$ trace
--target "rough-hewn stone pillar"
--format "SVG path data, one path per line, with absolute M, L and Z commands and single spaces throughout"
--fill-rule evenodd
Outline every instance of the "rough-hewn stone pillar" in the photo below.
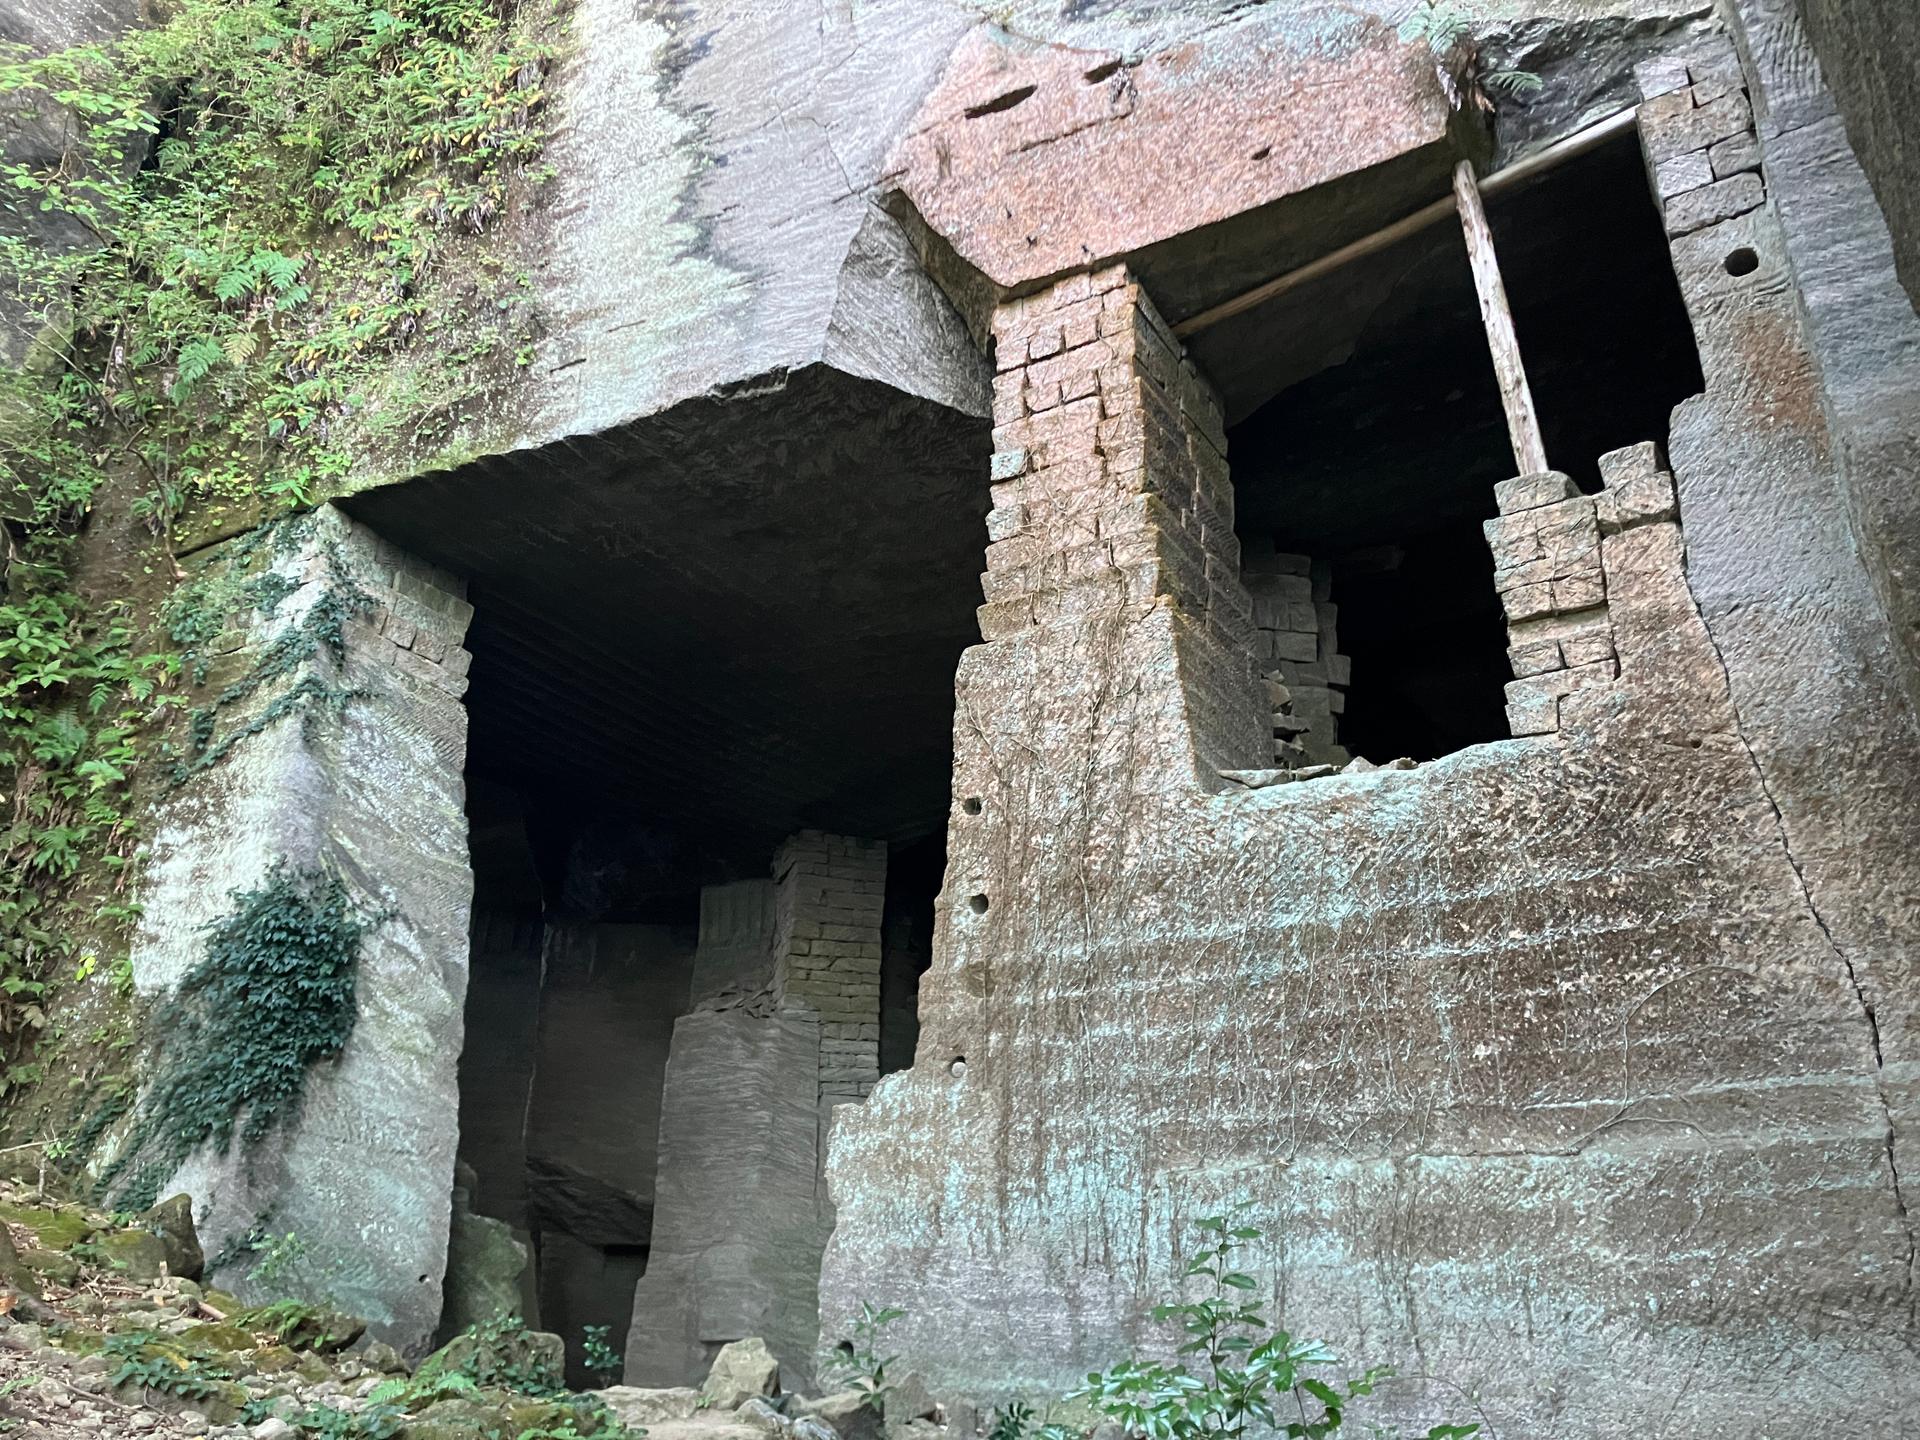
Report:
M 835 1105 L 862 1099 L 877 1079 L 880 941 L 887 855 L 885 843 L 806 831 L 786 840 L 775 856 L 772 880 L 710 887 L 703 892 L 692 1011 L 675 1024 L 661 1112 L 653 1235 L 646 1273 L 636 1290 L 625 1372 L 629 1384 L 698 1382 L 721 1344 L 754 1335 L 765 1337 L 794 1385 L 810 1373 L 816 1332 L 819 1259 L 830 1223 L 819 1178 L 821 1143 Z
M 461 1046 L 471 893 L 463 799 L 465 653 L 460 647 L 470 613 L 459 580 L 407 557 L 329 506 L 205 553 L 193 562 L 211 604 L 232 606 L 231 626 L 196 698 L 207 703 L 183 781 L 159 809 L 143 885 L 143 913 L 131 956 L 140 992 L 156 999 L 176 989 L 203 957 L 206 925 L 232 911 L 234 893 L 255 888 L 275 865 L 338 873 L 360 907 L 381 917 L 360 945 L 356 985 L 357 1019 L 343 1054 L 310 1070 L 299 1116 L 257 1144 L 195 1153 L 165 1188 L 191 1192 L 206 1253 L 216 1255 L 256 1227 L 299 1236 L 303 1256 L 284 1281 L 368 1317 L 376 1334 L 403 1347 L 424 1345 L 440 1316 L 457 1128 L 456 1062 Z M 339 644 L 298 642 L 302 629 L 325 630 L 326 606 L 336 607 Z M 228 1270 L 216 1278 L 247 1291 L 240 1273 Z
M 821 1023 L 820 1098 L 824 1121 L 833 1105 L 863 1100 L 878 1078 L 881 936 L 887 856 L 885 843 L 804 831 L 784 843 L 774 861 L 777 913 L 775 952 L 780 985 L 787 1007 L 816 1015 Z

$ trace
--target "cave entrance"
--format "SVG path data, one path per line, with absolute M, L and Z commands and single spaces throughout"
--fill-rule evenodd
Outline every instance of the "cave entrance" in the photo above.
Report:
M 1495 515 L 1494 487 L 1517 469 L 1460 226 L 1446 221 L 1371 254 L 1193 344 L 1198 359 L 1226 358 L 1229 443 L 1245 577 L 1256 606 L 1262 669 L 1275 683 L 1277 757 L 1283 765 L 1429 759 L 1505 735 L 1506 630 L 1481 523 Z M 1644 440 L 1666 441 L 1672 407 L 1703 388 L 1698 355 L 1635 134 L 1630 130 L 1485 201 L 1551 464 L 1597 491 L 1599 455 Z M 1245 345 L 1264 346 L 1257 366 Z
M 459 1066 L 460 1145 L 443 1334 L 510 1308 L 567 1340 L 569 1381 L 589 1384 L 584 1341 L 601 1328 L 633 1385 L 695 1384 L 725 1342 L 761 1335 L 798 1385 L 812 1366 L 820 1257 L 831 1222 L 820 1174 L 833 1107 L 864 1098 L 885 1068 L 909 1064 L 951 790 L 954 675 L 960 651 L 974 639 L 989 427 L 979 418 L 818 366 L 733 400 L 706 396 L 619 433 L 365 494 L 351 502 L 381 536 L 466 578 L 472 607 L 467 776 L 474 896 L 465 1044 Z

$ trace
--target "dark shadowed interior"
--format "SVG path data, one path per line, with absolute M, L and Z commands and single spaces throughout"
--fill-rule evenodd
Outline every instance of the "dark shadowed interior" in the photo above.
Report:
M 1502 689 L 1508 678 L 1505 630 L 1481 523 L 1495 514 L 1493 487 L 1516 469 L 1459 227 L 1444 223 L 1281 300 L 1315 352 L 1363 310 L 1345 360 L 1292 384 L 1239 419 L 1229 430 L 1239 533 L 1330 564 L 1341 648 L 1353 664 L 1339 736 L 1347 749 L 1380 763 L 1397 756 L 1426 759 L 1507 734 Z M 1487 203 L 1550 462 L 1596 490 L 1599 455 L 1634 442 L 1666 439 L 1672 406 L 1703 388 L 1699 360 L 1635 136 L 1629 134 Z M 1293 354 L 1275 353 L 1276 374 L 1298 368 Z
M 888 850 L 879 1022 L 882 1069 L 911 1063 L 918 978 L 931 956 L 932 904 L 944 862 L 955 663 L 975 630 L 988 442 L 986 422 L 820 366 L 738 395 L 701 397 L 615 434 L 479 463 L 356 497 L 347 506 L 386 538 L 466 579 L 471 603 L 468 800 L 475 892 L 472 962 L 460 1072 L 464 1209 L 457 1194 L 451 1266 L 485 1267 L 510 1230 L 535 1262 L 518 1302 L 531 1319 L 567 1338 L 570 1379 L 589 1384 L 581 1344 L 588 1326 L 605 1326 L 619 1351 L 653 1236 L 658 1129 L 675 1022 L 689 1009 L 705 886 L 767 878 L 779 842 L 805 828 L 885 842 Z M 485 1315 L 445 1315 L 447 1331 Z

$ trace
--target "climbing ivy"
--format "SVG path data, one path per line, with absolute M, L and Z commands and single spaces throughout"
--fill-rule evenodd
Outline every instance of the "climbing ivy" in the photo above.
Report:
M 121 945 L 134 908 L 123 884 L 136 844 L 129 792 L 139 758 L 164 718 L 181 661 L 139 641 L 147 613 L 83 603 L 73 579 L 75 539 L 104 495 L 159 544 L 158 576 L 179 578 L 171 534 L 198 501 L 300 505 L 357 463 L 350 438 L 410 435 L 426 405 L 458 401 L 462 363 L 529 338 L 527 284 L 469 241 L 503 213 L 516 182 L 538 180 L 554 0 L 170 0 L 150 25 L 46 55 L 0 44 L 0 127 L 18 138 L 0 162 L 0 818 L 0 1093 L 38 1073 L 29 1058 L 64 961 L 90 975 L 89 942 Z M 162 624 L 202 680 L 228 609 L 177 607 Z M 249 720 L 249 734 L 289 714 L 342 703 L 339 691 L 310 675 Z M 320 613 L 276 653 L 289 669 L 344 616 Z M 218 699 L 196 723 L 189 768 L 214 763 L 229 745 L 212 734 Z M 273 609 L 286 587 L 268 577 L 231 607 Z M 453 327 L 403 370 L 394 364 L 410 339 Z M 458 251 L 459 297 L 439 283 Z M 137 587 L 138 560 L 117 567 Z
M 147 1209 L 161 1186 L 194 1149 L 207 1142 L 224 1151 L 238 1134 L 244 1144 L 257 1141 L 297 1113 L 311 1065 L 338 1056 L 355 1024 L 355 974 L 360 942 L 378 920 L 357 909 L 340 877 L 323 871 L 298 872 L 281 861 L 254 890 L 233 893 L 234 911 L 208 928 L 204 959 L 184 978 L 176 995 L 155 1014 L 151 1029 L 161 1040 L 150 1088 L 121 1154 L 102 1173 L 101 1184 L 123 1209 Z
M 298 616 L 254 652 L 245 670 L 190 714 L 188 754 L 175 762 L 172 779 L 178 783 L 218 762 L 238 744 L 296 713 L 306 722 L 323 713 L 338 713 L 362 691 L 333 683 L 317 673 L 306 673 L 241 723 L 216 740 L 219 717 L 276 681 L 295 676 L 312 661 L 325 657 L 336 667 L 344 660 L 346 622 L 375 608 L 373 599 L 354 578 L 335 541 L 320 547 L 326 582 Z M 184 646 L 191 684 L 204 684 L 211 661 L 205 644 L 222 632 L 233 611 L 251 609 L 265 620 L 276 616 L 280 604 L 298 587 L 273 569 L 248 577 L 243 569 L 252 552 L 243 549 L 222 570 L 173 592 L 165 612 L 173 638 Z M 276 526 L 277 543 L 288 549 L 311 532 L 307 516 Z

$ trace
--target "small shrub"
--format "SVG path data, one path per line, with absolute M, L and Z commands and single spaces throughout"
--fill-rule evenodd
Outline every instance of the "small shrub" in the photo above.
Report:
M 582 1356 L 586 1369 L 593 1374 L 603 1388 L 612 1383 L 624 1369 L 624 1360 L 610 1345 L 611 1326 L 605 1325 L 591 1325 L 584 1327 Z
M 1175 1364 L 1131 1359 L 1094 1374 L 1067 1399 L 1087 1401 L 1138 1440 L 1238 1440 L 1250 1430 L 1271 1431 L 1292 1440 L 1321 1440 L 1342 1430 L 1350 1403 L 1368 1396 L 1393 1373 L 1388 1366 L 1370 1367 L 1355 1380 L 1321 1376 L 1340 1363 L 1324 1342 L 1295 1337 L 1266 1319 L 1255 1278 L 1237 1267 L 1237 1255 L 1263 1233 L 1228 1216 L 1212 1216 L 1197 1222 L 1203 1245 L 1184 1272 L 1189 1281 L 1203 1281 L 1210 1292 L 1195 1300 L 1173 1300 L 1154 1307 L 1154 1319 L 1177 1322 L 1186 1339 L 1177 1349 Z M 1461 1440 L 1479 1433 L 1479 1425 L 1437 1425 L 1428 1431 L 1426 1440 Z
M 883 1356 L 878 1353 L 882 1332 L 906 1313 L 902 1310 L 876 1307 L 862 1300 L 860 1314 L 852 1323 L 850 1337 L 841 1341 L 829 1357 L 826 1366 L 828 1374 L 848 1388 L 859 1391 L 866 1406 L 877 1414 L 884 1415 L 886 1394 L 894 1387 L 888 1373 L 898 1356 Z

